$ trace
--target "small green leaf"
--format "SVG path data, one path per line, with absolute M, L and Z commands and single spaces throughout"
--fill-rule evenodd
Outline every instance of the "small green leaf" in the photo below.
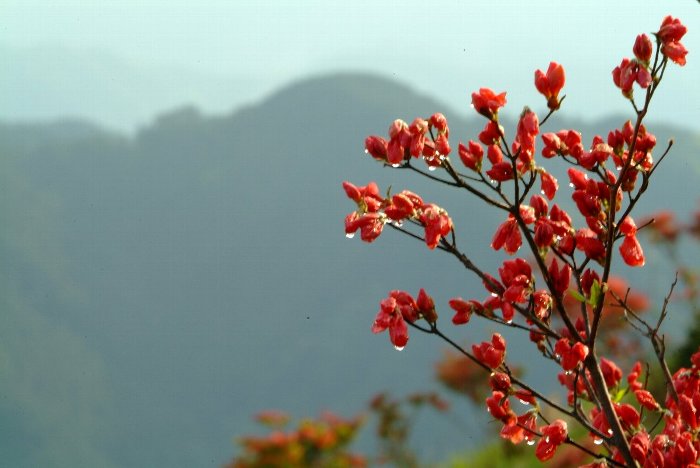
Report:
M 586 300 L 584 296 L 576 290 L 572 289 L 571 288 L 568 292 L 570 296 L 574 298 L 577 301 L 581 303 L 585 302 Z
M 601 287 L 599 282 L 594 280 L 591 286 L 590 295 L 588 302 L 591 306 L 596 307 L 598 304 L 600 297 L 601 291 Z

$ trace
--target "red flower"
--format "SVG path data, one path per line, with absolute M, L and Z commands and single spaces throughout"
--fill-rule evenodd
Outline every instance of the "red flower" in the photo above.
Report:
M 589 352 L 589 348 L 581 342 L 577 342 L 571 347 L 567 338 L 561 338 L 555 345 L 555 353 L 560 356 L 562 368 L 566 371 L 570 371 L 578 367 L 581 362 L 586 358 Z
M 553 199 L 559 187 L 557 179 L 543 169 L 539 171 L 541 182 L 541 191 L 549 200 Z
M 371 329 L 373 333 L 379 333 L 389 329 L 390 340 L 398 350 L 403 349 L 407 343 L 409 338 L 407 325 L 401 312 L 396 298 L 391 296 L 380 301 L 380 309 L 376 317 Z
M 358 215 L 355 211 L 346 216 L 345 221 L 345 232 L 348 237 L 352 237 L 357 230 L 360 229 L 361 237 L 362 240 L 369 243 L 373 242 L 381 233 L 383 229 L 385 217 L 379 213 L 366 213 L 362 215 Z
M 476 359 L 492 369 L 499 367 L 503 363 L 506 350 L 506 342 L 500 334 L 493 333 L 491 343 L 487 342 L 483 342 L 479 345 L 472 345 L 472 350 Z
M 416 302 L 418 311 L 421 317 L 430 323 L 435 323 L 438 317 L 436 312 L 434 302 L 431 296 L 428 295 L 423 288 L 421 288 L 417 297 Z
M 551 282 L 552 282 L 553 290 L 560 295 L 563 295 L 568 288 L 571 276 L 571 269 L 569 265 L 565 263 L 563 263 L 560 269 L 556 258 L 553 258 L 548 271 Z
M 493 165 L 491 169 L 485 172 L 493 181 L 502 182 L 513 179 L 513 172 L 512 165 L 509 161 L 504 161 Z
M 479 133 L 478 137 L 479 141 L 485 145 L 489 145 L 496 144 L 504 133 L 503 127 L 499 125 L 494 121 L 488 121 L 483 130 Z
M 618 385 L 622 377 L 622 372 L 620 368 L 613 362 L 601 356 L 600 361 L 600 365 L 606 384 L 607 388 L 612 388 Z
M 386 161 L 387 155 L 387 142 L 382 137 L 376 136 L 370 136 L 365 139 L 365 151 L 369 154 L 374 158 L 379 160 Z
M 445 210 L 433 204 L 425 204 L 423 208 L 420 220 L 425 228 L 425 242 L 429 249 L 434 249 L 438 244 L 441 238 L 448 235 L 452 228 L 452 221 Z
M 557 420 L 552 424 L 541 428 L 542 436 L 539 441 L 536 448 L 536 455 L 539 460 L 543 462 L 551 459 L 554 455 L 557 447 L 566 441 L 568 435 L 568 431 L 566 422 L 561 420 Z
M 472 300 L 467 301 L 461 298 L 454 298 L 449 301 L 449 306 L 456 312 L 451 321 L 456 325 L 465 324 L 469 322 L 471 315 L 475 310 L 479 310 L 484 307 L 476 301 Z
M 512 255 L 516 253 L 522 244 L 521 234 L 515 218 L 511 215 L 509 215 L 508 219 L 497 228 L 492 240 L 491 246 L 494 250 L 498 250 L 502 247 L 504 247 L 505 252 Z
M 645 263 L 645 257 L 641 246 L 636 236 L 637 229 L 633 220 L 629 217 L 625 217 L 625 219 L 621 222 L 619 227 L 620 231 L 625 237 L 619 248 L 619 251 L 626 264 L 633 267 L 642 267 Z
M 669 16 L 665 17 L 657 34 L 658 39 L 661 41 L 661 52 L 672 61 L 682 66 L 686 64 L 686 56 L 688 52 L 684 45 L 680 43 L 681 38 L 686 34 L 687 28 L 677 19 Z
M 686 64 L 686 56 L 688 52 L 684 45 L 679 42 L 672 42 L 662 45 L 662 53 L 678 65 L 683 66 Z
M 471 140 L 470 140 L 467 146 L 459 142 L 458 152 L 462 163 L 468 168 L 476 172 L 481 172 L 481 166 L 484 153 L 482 147 L 477 143 Z
M 633 52 L 636 58 L 642 63 L 646 64 L 650 61 L 652 52 L 652 44 L 650 38 L 645 34 L 641 34 L 637 36 L 633 49 Z
M 565 73 L 563 67 L 555 62 L 550 62 L 549 67 L 546 74 L 538 69 L 535 73 L 535 85 L 537 89 L 547 100 L 547 104 L 550 109 L 555 110 L 559 108 L 560 104 L 558 97 L 558 95 L 565 83 Z
M 506 395 L 499 391 L 494 391 L 490 397 L 486 399 L 487 409 L 490 414 L 496 419 L 501 420 L 507 420 L 513 413 L 510 407 L 509 401 Z
M 497 94 L 489 88 L 481 88 L 478 93 L 472 93 L 472 104 L 475 110 L 490 120 L 495 120 L 498 110 L 506 104 L 506 94 L 505 92 Z
M 640 405 L 647 409 L 654 411 L 659 409 L 659 405 L 656 401 L 652 394 L 648 390 L 639 389 L 634 392 L 636 398 Z

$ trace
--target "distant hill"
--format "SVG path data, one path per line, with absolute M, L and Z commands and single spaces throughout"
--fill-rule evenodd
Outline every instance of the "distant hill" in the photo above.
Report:
M 411 119 L 441 111 L 447 113 L 455 140 L 473 138 L 482 121 L 457 119 L 443 105 L 394 82 L 368 75 L 344 74 L 319 77 L 291 84 L 259 104 L 228 115 L 206 116 L 188 106 L 165 113 L 130 139 L 81 121 L 0 126 L 0 209 L 4 222 L 0 235 L 0 307 L 4 316 L 0 332 L 0 452 L 11 466 L 218 466 L 233 455 L 232 436 L 251 430 L 249 415 L 269 406 L 302 415 L 330 408 L 349 414 L 360 409 L 376 390 L 390 390 L 401 393 L 433 387 L 431 365 L 440 355 L 442 345 L 426 337 L 412 336 L 409 348 L 395 353 L 385 337 L 372 336 L 369 329 L 380 300 L 389 289 L 430 290 L 443 308 L 449 296 L 483 294 L 477 282 L 442 254 L 389 232 L 371 246 L 343 237 L 342 218 L 353 208 L 340 187 L 343 179 L 363 184 L 373 179 L 396 190 L 409 188 L 446 207 L 457 223 L 464 250 L 491 269 L 497 263 L 486 247 L 500 219 L 476 201 L 442 189 L 405 172 L 382 168 L 363 153 L 363 139 L 368 134 L 385 132 L 393 118 Z M 650 210 L 670 206 L 688 212 L 697 200 L 699 136 L 666 128 L 658 130 L 659 142 L 674 133 L 677 143 L 643 209 Z M 481 415 L 458 418 L 464 426 L 442 420 L 432 421 L 430 434 L 421 435 L 422 454 L 434 458 L 478 440 Z M 480 325 L 451 331 L 461 341 L 478 337 Z M 554 118 L 552 130 L 578 124 Z M 589 126 L 583 130 L 589 141 L 594 129 Z
M 89 119 L 116 130 L 131 132 L 138 125 L 146 125 L 159 110 L 195 103 L 202 106 L 209 112 L 226 112 L 235 107 L 260 99 L 268 88 L 253 77 L 247 76 L 230 77 L 211 75 L 176 66 L 135 63 L 120 56 L 99 50 L 52 47 L 15 48 L 0 45 L 4 72 L 0 74 L 0 120 L 43 121 L 66 117 Z

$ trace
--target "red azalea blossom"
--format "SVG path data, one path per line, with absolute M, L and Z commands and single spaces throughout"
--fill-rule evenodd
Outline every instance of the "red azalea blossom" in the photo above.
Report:
M 483 148 L 476 142 L 470 139 L 467 146 L 461 143 L 459 144 L 458 151 L 461 161 L 466 167 L 476 172 L 480 172 L 483 156 L 484 155 Z
M 652 52 L 652 43 L 649 37 L 645 34 L 641 34 L 637 36 L 634 44 L 633 51 L 634 54 L 637 59 L 644 64 L 648 64 L 651 58 Z
M 492 240 L 491 246 L 494 250 L 498 250 L 503 247 L 507 254 L 515 254 L 519 249 L 522 244 L 521 234 L 515 218 L 511 215 L 509 215 L 508 219 L 497 228 Z
M 687 31 L 687 28 L 681 23 L 679 19 L 668 16 L 665 17 L 657 34 L 658 39 L 661 41 L 661 50 L 669 59 L 682 66 L 686 64 L 686 60 L 687 50 L 680 41 Z
M 461 298 L 454 298 L 449 301 L 449 306 L 456 312 L 451 321 L 456 325 L 468 323 L 471 317 L 471 314 L 476 310 L 481 310 L 482 306 L 477 301 L 471 300 L 467 301 Z
M 567 422 L 560 420 L 556 420 L 552 425 L 545 426 L 540 429 L 542 436 L 537 444 L 535 453 L 538 459 L 543 462 L 551 459 L 554 455 L 557 447 L 566 441 L 568 434 Z
M 472 345 L 472 350 L 475 358 L 493 370 L 498 367 L 503 363 L 506 350 L 506 345 L 505 341 L 501 335 L 497 333 L 493 333 L 491 342 L 483 342 L 479 345 Z
M 494 120 L 497 115 L 499 108 L 503 107 L 506 103 L 506 94 L 505 92 L 497 94 L 489 88 L 481 88 L 478 93 L 472 93 L 472 104 L 475 110 L 490 120 Z
M 420 220 L 425 228 L 425 242 L 429 249 L 434 249 L 438 244 L 441 238 L 448 235 L 452 228 L 452 221 L 445 210 L 433 204 L 424 204 Z
M 558 96 L 565 83 L 565 73 L 563 67 L 559 64 L 555 62 L 551 62 L 545 75 L 545 73 L 538 69 L 535 73 L 535 85 L 537 89 L 547 100 L 547 104 L 550 109 L 555 110 L 559 108 L 560 104 Z
M 639 389 L 634 392 L 635 397 L 640 405 L 647 409 L 654 411 L 659 409 L 659 405 L 651 393 L 647 390 Z
M 412 322 L 418 319 L 418 306 L 415 300 L 407 292 L 394 290 L 390 292 L 389 296 L 380 302 L 380 309 L 371 328 L 373 333 L 380 333 L 388 329 L 390 336 L 390 340 L 397 349 L 403 349 L 407 343 L 409 338 L 406 320 Z
M 571 347 L 567 338 L 561 338 L 555 345 L 555 353 L 560 356 L 562 368 L 566 371 L 570 371 L 578 367 L 581 362 L 587 357 L 589 350 L 587 346 L 581 342 L 577 342 Z

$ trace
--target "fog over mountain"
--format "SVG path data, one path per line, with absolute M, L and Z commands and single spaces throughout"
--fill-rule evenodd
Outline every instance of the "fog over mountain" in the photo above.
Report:
M 449 119 L 453 143 L 475 137 L 483 120 L 459 118 L 445 106 L 398 83 L 364 74 L 337 74 L 295 82 L 258 103 L 226 115 L 208 116 L 189 106 L 167 111 L 131 137 L 116 133 L 87 121 L 67 120 L 45 123 L 0 124 L 0 259 L 0 305 L 4 315 L 0 333 L 0 453 L 10 467 L 57 466 L 171 467 L 218 466 L 233 456 L 232 437 L 251 430 L 250 415 L 270 406 L 304 416 L 330 408 L 350 416 L 379 389 L 402 393 L 433 388 L 432 367 L 444 347 L 431 338 L 413 334 L 406 350 L 395 352 L 386 336 L 373 336 L 369 330 L 380 300 L 392 289 L 431 291 L 448 322 L 447 300 L 457 295 L 482 297 L 484 289 L 445 255 L 389 231 L 371 245 L 343 237 L 342 218 L 354 208 L 341 189 L 343 179 L 363 185 L 372 179 L 396 192 L 406 187 L 445 207 L 456 221 L 461 246 L 491 272 L 501 259 L 486 247 L 502 216 L 485 209 L 482 203 L 403 171 L 384 168 L 363 154 L 363 138 L 369 134 L 384 133 L 394 118 L 411 119 L 443 110 Z M 695 206 L 700 175 L 700 135 L 662 126 L 652 129 L 661 144 L 673 135 L 677 141 L 640 209 L 640 214 L 669 207 L 688 214 Z M 457 404 L 455 419 L 430 421 L 431 430 L 417 441 L 426 459 L 475 444 L 487 415 Z M 659 298 L 669 286 L 657 279 L 669 270 L 661 267 L 636 276 L 647 291 Z M 623 123 L 624 116 L 583 127 L 584 140 Z M 457 340 L 476 341 L 484 324 L 448 330 Z M 547 130 L 581 126 L 556 115 Z M 560 178 L 561 192 L 567 191 L 566 178 Z

